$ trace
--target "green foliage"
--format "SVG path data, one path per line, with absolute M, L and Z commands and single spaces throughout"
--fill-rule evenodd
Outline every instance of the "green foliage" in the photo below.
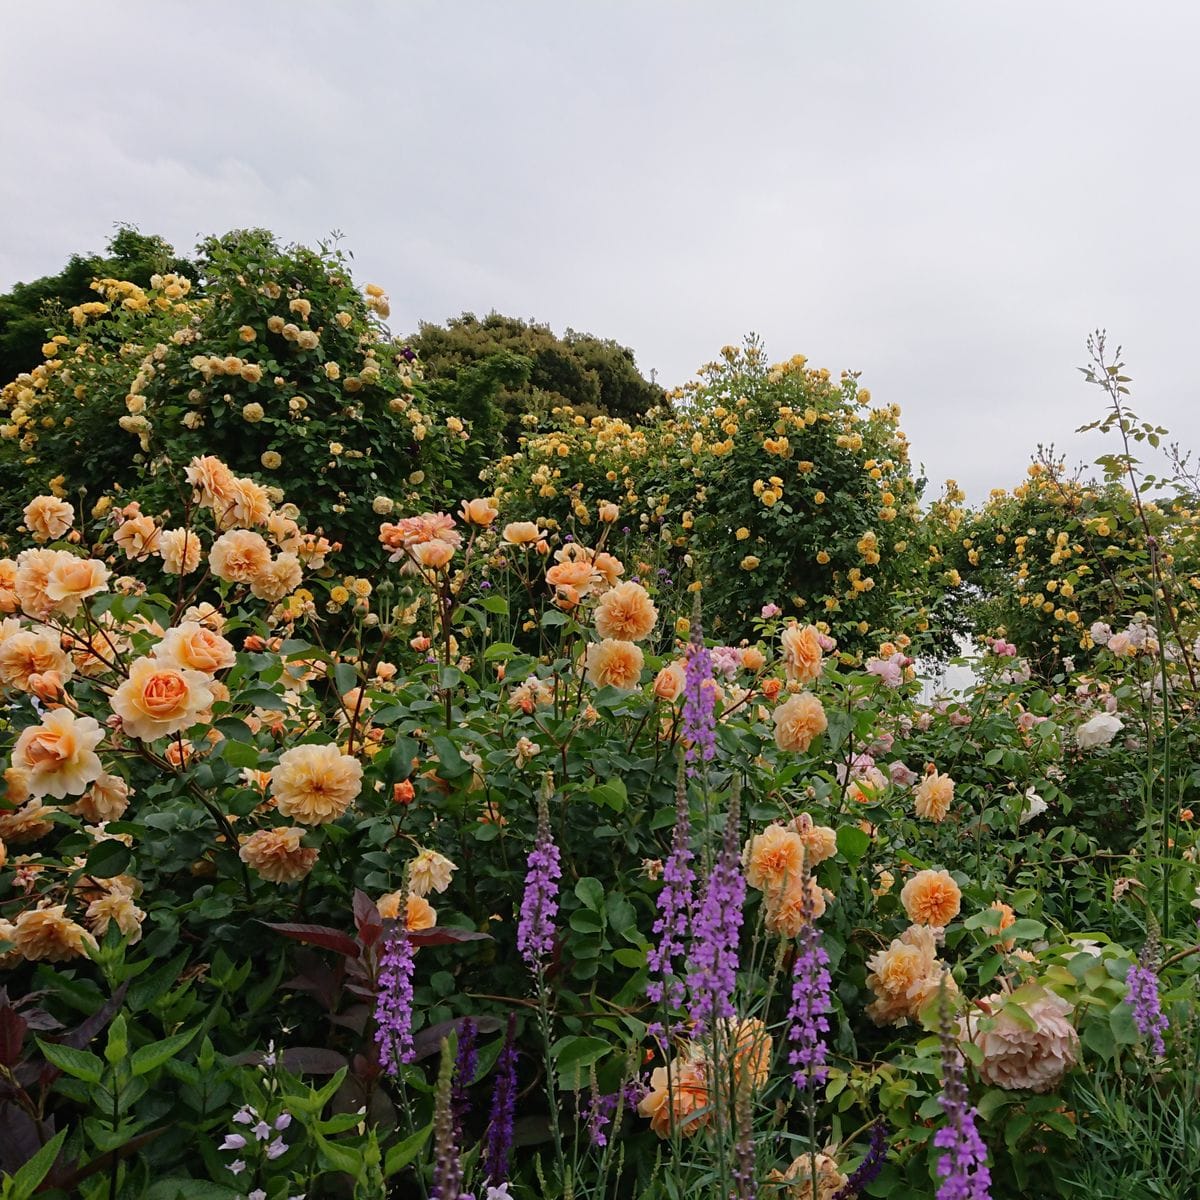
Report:
M 586 418 L 601 414 L 637 422 L 650 408 L 663 404 L 663 390 L 639 374 L 633 352 L 613 341 L 569 329 L 559 338 L 547 325 L 492 313 L 481 319 L 468 312 L 441 325 L 424 321 L 409 343 L 419 354 L 427 379 L 451 406 L 486 432 L 482 441 L 489 452 L 515 448 L 526 415 L 539 422 L 546 420 L 555 406 L 569 405 Z

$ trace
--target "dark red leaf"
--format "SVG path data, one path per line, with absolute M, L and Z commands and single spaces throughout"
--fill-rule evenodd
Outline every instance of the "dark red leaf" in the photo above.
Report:
M 433 946 L 492 939 L 490 934 L 482 932 L 451 927 L 435 926 L 424 930 L 410 931 L 409 937 L 414 946 Z
M 349 935 L 331 927 L 307 924 L 261 922 L 266 926 L 292 939 L 306 944 L 315 945 L 335 952 L 355 960 L 359 954 L 359 946 Z
M 417 1061 L 438 1053 L 441 1042 L 453 1032 L 459 1032 L 464 1021 L 471 1020 L 480 1034 L 488 1034 L 500 1030 L 505 1025 L 502 1020 L 493 1016 L 478 1016 L 457 1018 L 437 1023 L 417 1032 L 414 1037 L 414 1048 Z
M 108 1000 L 95 1012 L 74 1029 L 57 1039 L 60 1043 L 75 1049 L 84 1049 L 109 1023 L 120 1009 L 129 987 L 128 981 L 119 986 Z
M 12 1067 L 20 1057 L 25 1034 L 28 1028 L 28 1022 L 9 1005 L 0 1007 L 0 1066 Z
M 383 928 L 382 918 L 376 905 L 362 890 L 356 888 L 353 900 L 353 914 L 359 938 L 365 948 L 369 948 L 378 940 Z

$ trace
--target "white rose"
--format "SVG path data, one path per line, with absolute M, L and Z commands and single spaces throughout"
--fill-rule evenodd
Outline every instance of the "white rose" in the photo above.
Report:
M 1025 804 L 1019 819 L 1019 824 L 1024 824 L 1047 810 L 1049 806 L 1045 800 L 1037 794 L 1032 784 L 1025 792 Z
M 1123 726 L 1119 718 L 1109 713 L 1100 713 L 1090 719 L 1076 730 L 1076 743 L 1082 750 L 1092 748 L 1110 743 Z

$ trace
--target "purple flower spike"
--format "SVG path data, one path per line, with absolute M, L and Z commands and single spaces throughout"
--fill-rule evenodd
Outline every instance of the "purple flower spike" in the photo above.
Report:
M 977 1111 L 970 1103 L 964 1077 L 962 1060 L 952 1028 L 949 999 L 943 982 L 940 1009 L 939 1033 L 942 1043 L 943 1089 L 939 1099 L 948 1122 L 935 1134 L 934 1145 L 948 1152 L 937 1161 L 936 1172 L 941 1181 L 935 1200 L 991 1200 L 989 1169 L 986 1164 L 987 1149 L 976 1128 Z
M 561 875 L 559 850 L 550 831 L 547 793 L 553 784 L 548 779 L 539 801 L 539 818 L 535 844 L 527 859 L 527 871 L 517 935 L 518 950 L 531 970 L 536 972 L 554 949 L 554 921 L 558 911 L 558 881 Z
M 698 612 L 692 619 L 691 632 L 685 662 L 684 701 L 682 715 L 682 736 L 687 744 L 686 753 L 689 774 L 695 774 L 695 762 L 708 763 L 715 757 L 716 749 L 715 689 L 712 656 L 703 641 L 703 633 Z
M 816 924 L 810 885 L 810 876 L 806 867 L 802 874 L 802 912 L 805 918 L 799 937 L 799 948 L 794 965 L 792 1001 L 789 1017 L 788 1039 L 792 1046 L 788 1062 L 793 1068 L 793 1082 L 800 1091 L 825 1082 L 828 1076 L 826 1064 L 827 1048 L 825 1036 L 830 1030 L 828 1014 L 833 1011 L 830 989 L 829 957 L 822 945 L 820 929 Z
M 1140 960 L 1131 966 L 1126 977 L 1127 993 L 1126 1002 L 1132 1010 L 1134 1024 L 1142 1038 L 1147 1042 L 1156 1057 L 1164 1057 L 1166 1050 L 1163 1035 L 1169 1025 L 1168 1017 L 1162 1012 L 1158 977 L 1151 964 L 1154 957 L 1154 947 L 1149 941 L 1145 946 Z
M 717 1019 L 731 1019 L 736 1015 L 733 1001 L 738 965 L 738 950 L 746 887 L 738 846 L 739 803 L 736 791 L 727 814 L 723 842 L 693 926 L 692 950 L 687 981 L 691 999 L 689 1014 L 698 1034 L 705 1033 Z
M 663 867 L 663 886 L 657 898 L 657 917 L 652 930 L 659 938 L 658 945 L 651 948 L 647 960 L 651 979 L 646 988 L 647 997 L 654 1003 L 665 1003 L 674 1010 L 682 1009 L 685 997 L 684 983 L 676 973 L 676 962 L 684 957 L 693 914 L 695 874 L 691 866 L 694 856 L 690 846 L 691 828 L 684 771 L 681 766 L 677 774 L 676 797 L 676 820 L 671 853 Z
M 393 1079 L 398 1075 L 402 1064 L 412 1062 L 415 1056 L 412 1032 L 414 950 L 402 917 L 384 934 L 384 946 L 378 978 L 375 1014 L 376 1028 L 375 1038 L 383 1068 Z

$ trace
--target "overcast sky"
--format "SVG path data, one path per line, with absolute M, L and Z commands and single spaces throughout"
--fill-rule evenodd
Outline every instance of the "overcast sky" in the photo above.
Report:
M 1099 397 L 1078 376 L 1087 331 L 1101 324 L 1125 344 L 1139 409 L 1189 445 L 1200 445 L 1200 386 L 1190 358 L 1197 322 L 1200 73 L 1195 67 L 1200 8 L 1190 3 L 775 0 L 771 3 L 583 2 L 174 0 L 9 4 L 0 39 L 0 287 L 59 269 L 70 252 L 100 250 L 118 220 L 190 248 L 201 235 L 254 224 L 306 243 L 342 230 L 360 279 L 388 287 L 396 332 L 465 311 L 497 310 L 612 337 L 634 349 L 641 369 L 670 386 L 753 329 L 776 359 L 803 351 L 815 365 L 858 370 L 878 402 L 900 402 L 915 455 L 936 482 L 955 476 L 975 499 L 1019 479 L 1038 440 L 1055 442 L 1076 461 L 1104 452 L 1100 438 L 1071 432 L 1096 414 Z

